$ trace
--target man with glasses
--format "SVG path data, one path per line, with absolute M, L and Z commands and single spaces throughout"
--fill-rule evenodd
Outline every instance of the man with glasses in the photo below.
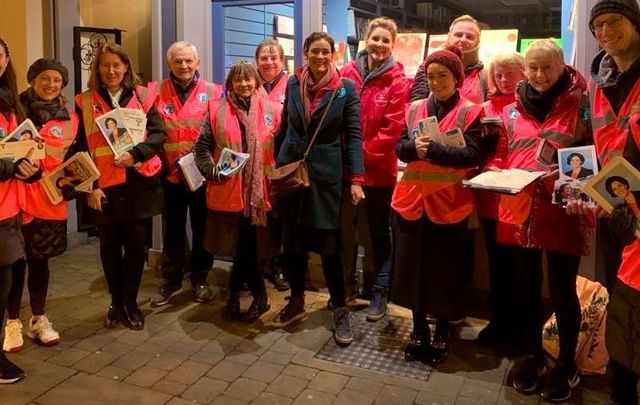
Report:
M 640 168 L 640 134 L 632 135 L 630 129 L 630 121 L 638 121 L 640 109 L 640 10 L 637 0 L 599 0 L 591 10 L 589 27 L 602 50 L 593 61 L 591 71 L 590 91 L 593 134 L 600 163 L 604 166 L 614 157 L 621 155 L 637 168 Z M 610 404 L 638 404 L 637 386 L 640 374 L 640 284 L 640 240 L 634 236 L 634 215 L 626 207 L 617 207 L 609 218 L 602 219 L 599 225 L 598 252 L 605 269 L 607 285 L 612 295 L 608 310 L 606 330 L 606 345 L 611 357 L 610 367 L 612 376 Z M 569 213 L 582 211 L 581 203 L 568 208 Z

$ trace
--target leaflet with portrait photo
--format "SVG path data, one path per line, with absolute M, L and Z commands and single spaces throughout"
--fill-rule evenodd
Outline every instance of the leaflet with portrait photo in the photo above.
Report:
M 98 117 L 95 121 L 110 148 L 117 157 L 133 148 L 137 144 L 143 141 L 145 137 L 146 121 L 146 116 L 144 112 L 136 109 L 117 108 Z
M 86 152 L 78 152 L 60 166 L 51 172 L 44 175 L 42 180 L 44 189 L 49 199 L 53 204 L 57 204 L 63 201 L 62 189 L 71 186 L 75 191 L 82 192 L 90 192 L 92 189 L 93 182 L 99 178 L 100 174 L 90 155 Z
M 230 149 L 225 147 L 221 151 L 216 168 L 218 173 L 225 176 L 231 176 L 241 171 L 243 167 L 246 163 L 251 154 L 234 151 Z
M 0 140 L 0 158 L 10 158 L 15 161 L 22 158 L 26 158 L 32 161 L 44 159 L 46 155 L 46 148 L 44 139 L 40 137 L 39 133 L 35 126 L 30 119 L 25 119 L 16 129 Z

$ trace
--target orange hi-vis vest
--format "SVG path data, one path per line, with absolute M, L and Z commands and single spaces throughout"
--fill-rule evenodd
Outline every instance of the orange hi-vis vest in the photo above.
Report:
M 623 155 L 629 132 L 629 123 L 632 112 L 632 107 L 640 102 L 640 81 L 636 82 L 628 96 L 616 115 L 601 88 L 598 87 L 592 77 L 589 83 L 593 135 L 598 157 L 602 166 L 606 166 L 612 158 Z
M 51 172 L 60 166 L 64 162 L 64 158 L 70 146 L 76 138 L 79 120 L 75 113 L 70 113 L 70 120 L 61 121 L 59 120 L 49 120 L 39 131 L 40 137 L 42 137 L 45 143 L 46 157 L 40 162 L 43 172 L 43 176 Z M 28 223 L 34 218 L 54 220 L 63 220 L 67 218 L 67 202 L 63 201 L 55 205 L 48 198 L 41 179 L 37 182 L 28 184 L 21 182 L 20 187 L 24 189 L 24 193 L 20 192 L 21 198 L 21 205 L 23 212 L 23 223 Z
M 173 183 L 180 183 L 180 178 L 176 160 L 190 152 L 199 133 L 208 105 L 209 100 L 219 99 L 223 93 L 223 88 L 219 85 L 199 79 L 183 106 L 170 79 L 166 79 L 161 81 L 149 83 L 148 87 L 153 94 L 158 94 L 155 105 L 162 119 L 164 129 L 166 130 L 167 136 L 163 146 L 169 166 L 168 180 Z
M 123 184 L 126 180 L 126 169 L 116 167 L 114 163 L 114 154 L 95 123 L 95 119 L 111 110 L 110 106 L 97 92 L 89 90 L 75 96 L 76 104 L 83 110 L 83 120 L 89 151 L 100 173 L 98 188 L 105 188 Z M 136 108 L 148 112 L 155 100 L 148 96 L 147 88 L 136 86 L 134 93 L 125 108 Z M 159 156 L 154 156 L 146 161 L 134 166 L 135 170 L 143 176 L 150 177 L 159 173 L 162 164 Z
M 432 222 L 439 224 L 451 224 L 461 222 L 471 214 L 474 208 L 473 195 L 468 189 L 463 188 L 461 182 L 468 177 L 468 170 L 441 166 L 426 160 L 419 159 L 409 163 L 394 190 L 391 203 L 391 207 L 402 217 L 406 220 L 412 221 L 419 220 L 425 213 Z M 483 108 L 461 97 L 459 101 L 438 124 L 441 133 L 459 127 L 463 132 L 479 117 Z M 406 124 L 410 131 L 417 127 L 419 121 L 431 115 L 427 107 L 429 99 L 421 99 L 410 104 L 405 115 Z
M 535 119 L 527 114 L 518 101 L 504 108 L 502 119 L 505 124 L 508 142 L 508 153 L 505 160 L 507 169 L 516 168 L 534 171 L 543 171 L 547 168 L 540 166 L 536 159 L 536 154 L 539 144 L 545 139 L 557 148 L 564 148 L 574 146 L 588 136 L 587 119 L 587 97 L 583 95 L 581 89 L 571 92 L 567 92 L 560 95 L 548 116 L 542 124 L 538 123 Z M 499 220 L 506 223 L 517 224 L 522 224 L 529 218 L 535 187 L 535 183 L 522 190 L 519 194 L 512 196 L 502 195 L 500 199 Z M 548 184 L 553 190 L 553 181 L 549 180 Z
M 483 82 L 481 74 L 482 69 L 473 69 L 465 74 L 465 78 L 461 87 L 459 90 L 460 96 L 476 104 L 481 104 L 485 102 L 485 91 Z
M 18 195 L 18 181 L 14 179 L 4 181 L 0 181 L 0 221 L 16 216 L 20 211 L 20 205 Z M 17 127 L 17 122 L 15 114 L 11 113 L 8 121 L 5 116 L 0 113 L 0 132 L 2 132 L 2 138 L 6 137 L 10 133 Z
M 289 75 L 285 75 L 279 79 L 277 83 L 272 87 L 271 92 L 267 93 L 261 85 L 259 90 L 260 94 L 266 97 L 270 100 L 277 103 L 283 104 L 284 102 L 287 85 Z
M 235 151 L 242 151 L 242 133 L 235 108 L 231 107 L 225 98 L 209 101 L 210 123 L 215 142 L 215 148 L 212 152 L 214 162 L 218 162 L 220 153 L 225 147 Z M 264 177 L 264 200 L 267 205 L 266 209 L 270 210 L 271 206 L 267 176 L 275 166 L 274 151 L 274 134 L 279 125 L 282 106 L 263 97 L 259 97 L 258 116 L 264 118 L 257 121 L 258 142 L 261 142 Z M 207 184 L 206 198 L 207 206 L 210 210 L 230 212 L 241 212 L 244 208 L 243 181 L 244 177 L 242 173 L 238 173 L 221 182 L 211 181 Z M 251 157 L 243 170 L 250 170 L 253 158 Z

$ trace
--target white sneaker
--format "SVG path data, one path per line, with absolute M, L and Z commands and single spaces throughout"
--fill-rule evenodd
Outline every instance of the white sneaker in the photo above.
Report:
M 3 350 L 6 352 L 17 352 L 23 349 L 24 343 L 22 332 L 23 325 L 20 319 L 7 319 L 4 332 L 5 332 L 3 344 Z
M 34 317 L 32 317 L 29 323 L 27 334 L 28 337 L 32 339 L 37 340 L 44 346 L 54 346 L 60 341 L 60 337 L 58 332 L 54 330 L 52 324 L 45 315 L 41 315 L 34 324 Z

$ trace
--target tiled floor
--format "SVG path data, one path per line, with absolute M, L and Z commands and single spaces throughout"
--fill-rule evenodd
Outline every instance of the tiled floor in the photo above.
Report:
M 48 315 L 62 336 L 61 344 L 48 349 L 26 341 L 24 351 L 8 356 L 26 370 L 27 378 L 17 384 L 0 387 L 1 404 L 188 404 L 381 404 L 538 404 L 537 396 L 521 396 L 509 386 L 509 374 L 514 362 L 477 349 L 472 340 L 484 322 L 472 320 L 462 328 L 447 362 L 439 366 L 428 381 L 389 375 L 316 359 L 314 355 L 331 335 L 331 314 L 325 310 L 327 295 L 319 293 L 307 293 L 307 304 L 312 314 L 304 323 L 285 330 L 273 330 L 265 323 L 244 324 L 224 322 L 220 314 L 223 302 L 217 287 L 214 303 L 202 305 L 191 301 L 191 291 L 187 289 L 168 306 L 152 309 L 147 301 L 159 285 L 154 270 L 146 271 L 140 296 L 141 307 L 147 316 L 144 331 L 131 331 L 121 326 L 113 330 L 103 329 L 102 323 L 109 301 L 98 260 L 97 242 L 93 241 L 88 245 L 78 247 L 53 260 Z M 601 404 L 606 398 L 606 379 L 602 377 L 584 377 L 582 387 L 575 392 L 571 404 Z M 217 262 L 209 280 L 216 286 L 224 286 L 227 275 L 225 262 Z M 266 320 L 283 305 L 285 293 L 271 292 L 272 310 L 262 318 Z M 26 305 L 22 315 L 25 320 L 31 315 Z M 395 308 L 394 314 L 403 316 L 407 312 Z

